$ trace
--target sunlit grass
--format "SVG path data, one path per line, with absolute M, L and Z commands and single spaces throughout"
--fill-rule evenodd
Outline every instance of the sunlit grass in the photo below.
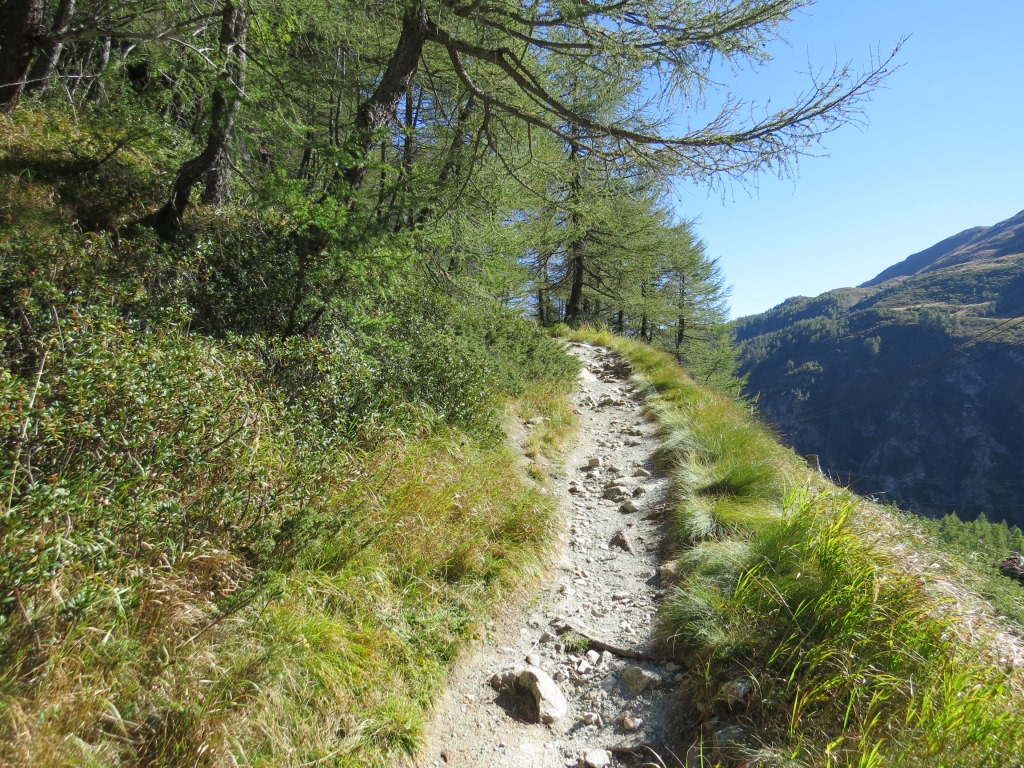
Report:
M 675 505 L 671 518 L 679 549 L 672 567 L 674 585 L 661 610 L 659 626 L 667 649 L 687 667 L 686 699 L 709 735 L 722 722 L 742 723 L 748 734 L 746 743 L 722 751 L 708 738 L 701 749 L 713 760 L 729 764 L 815 766 L 1017 766 L 1024 751 L 1024 676 L 1006 661 L 1005 637 L 984 601 L 923 566 L 936 560 L 923 536 L 910 536 L 901 522 L 810 472 L 800 458 L 779 446 L 769 430 L 753 421 L 742 404 L 699 387 L 666 355 L 604 332 L 583 329 L 573 335 L 578 340 L 607 345 L 625 355 L 650 393 L 646 409 L 658 422 L 664 439 L 658 456 L 671 471 Z

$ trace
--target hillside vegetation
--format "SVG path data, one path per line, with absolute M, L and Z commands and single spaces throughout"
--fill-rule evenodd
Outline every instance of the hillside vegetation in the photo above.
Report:
M 27 766 L 382 764 L 415 747 L 424 714 L 449 665 L 499 599 L 537 573 L 553 529 L 552 505 L 526 473 L 504 434 L 508 419 L 544 418 L 530 433 L 527 449 L 541 464 L 572 428 L 564 396 L 576 378 L 576 364 L 532 324 L 494 302 L 446 295 L 415 269 L 417 252 L 398 240 L 339 271 L 331 310 L 338 319 L 300 336 L 280 332 L 293 287 L 274 282 L 271 266 L 285 234 L 271 214 L 211 210 L 196 218 L 189 236 L 168 245 L 149 233 L 85 232 L 73 222 L 85 209 L 118 219 L 149 204 L 160 183 L 162 149 L 153 139 L 83 173 L 68 169 L 74 154 L 108 140 L 104 131 L 83 130 L 64 113 L 39 109 L 0 125 L 8 163 L 45 156 L 52 172 L 8 170 L 1 185 L 1 323 L 0 416 L 4 438 L 0 545 L 0 765 Z
M 674 559 L 662 569 L 675 585 L 661 612 L 663 642 L 687 668 L 686 697 L 702 730 L 704 752 L 715 761 L 738 765 L 948 766 L 1016 766 L 1024 748 L 1022 645 L 965 584 L 975 581 L 965 564 L 943 553 L 911 523 L 828 482 L 781 445 L 735 401 L 698 385 L 665 354 L 610 334 L 586 332 L 576 337 L 609 345 L 629 358 L 650 389 L 647 407 L 664 432 L 663 460 L 673 469 L 675 503 L 671 520 L 676 546 Z
M 739 73 L 770 61 L 769 47 L 805 2 L 460 3 L 449 0 L 113 2 L 105 0 L 6 0 L 0 7 L 0 764 L 7 766 L 388 766 L 417 747 L 423 717 L 445 672 L 495 607 L 537 572 L 553 531 L 552 505 L 537 484 L 573 424 L 564 396 L 578 368 L 539 325 L 602 323 L 666 349 L 712 386 L 731 385 L 735 368 L 720 273 L 689 225 L 667 203 L 677 174 L 712 185 L 766 171 L 785 174 L 828 133 L 854 118 L 890 69 L 883 54 L 863 72 L 837 65 L 775 111 L 731 100 L 703 123 L 693 115 L 725 60 Z M 525 431 L 527 462 L 506 443 L 512 427 Z
M 743 373 L 748 379 L 747 392 L 757 403 L 759 411 L 803 454 L 819 454 L 824 468 L 834 477 L 861 492 L 876 495 L 935 519 L 954 513 L 969 521 L 983 512 L 989 519 L 1024 525 L 1023 468 L 1024 407 L 1018 395 L 1024 383 L 1024 212 L 996 225 L 968 230 L 906 259 L 860 287 L 834 290 L 815 298 L 796 297 L 763 314 L 740 319 L 736 324 Z

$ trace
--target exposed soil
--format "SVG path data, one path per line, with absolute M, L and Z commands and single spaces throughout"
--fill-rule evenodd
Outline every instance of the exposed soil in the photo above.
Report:
M 550 576 L 524 611 L 511 613 L 492 628 L 484 645 L 459 668 L 437 706 L 416 766 L 563 768 L 569 766 L 683 765 L 685 746 L 680 746 L 680 735 L 689 731 L 680 714 L 685 710 L 677 692 L 680 669 L 660 656 L 654 639 L 656 606 L 663 593 L 657 574 L 662 549 L 669 480 L 652 456 L 658 444 L 654 426 L 644 418 L 639 396 L 629 381 L 629 365 L 602 348 L 576 343 L 570 348 L 585 364 L 575 402 L 581 419 L 577 441 L 553 487 L 567 524 Z M 540 724 L 533 698 L 513 689 L 496 690 L 491 678 L 518 665 L 536 666 L 554 679 L 566 699 L 566 713 L 551 724 Z

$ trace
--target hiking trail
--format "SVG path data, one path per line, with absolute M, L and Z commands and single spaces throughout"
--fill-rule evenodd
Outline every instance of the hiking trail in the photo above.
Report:
M 676 688 L 682 678 L 679 666 L 662 658 L 655 644 L 656 605 L 664 593 L 658 574 L 668 505 L 669 479 L 653 457 L 658 444 L 655 427 L 644 418 L 641 395 L 629 381 L 630 365 L 604 348 L 574 342 L 569 349 L 583 361 L 580 390 L 573 396 L 580 422 L 576 442 L 566 457 L 563 470 L 551 481 L 566 525 L 551 570 L 525 608 L 498 619 L 480 648 L 458 668 L 437 704 L 415 767 L 553 768 L 645 765 L 670 767 L 686 765 L 677 740 L 686 729 Z

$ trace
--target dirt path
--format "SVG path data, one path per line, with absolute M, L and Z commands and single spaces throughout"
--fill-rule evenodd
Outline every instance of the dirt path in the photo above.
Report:
M 605 349 L 575 343 L 571 350 L 584 361 L 580 391 L 575 397 L 581 421 L 577 443 L 554 485 L 565 518 L 570 521 L 549 581 L 543 584 L 527 611 L 507 618 L 489 635 L 489 642 L 461 667 L 436 709 L 417 767 L 562 768 L 569 766 L 684 765 L 676 735 L 684 731 L 677 717 L 682 708 L 674 691 L 680 670 L 673 664 L 660 661 L 653 645 L 656 602 L 662 595 L 657 574 L 663 537 L 661 521 L 669 483 L 654 461 L 655 428 L 643 418 L 639 397 L 629 383 L 627 367 Z M 551 705 L 557 714 L 559 702 L 545 704 L 538 714 L 534 696 L 522 689 L 524 667 L 532 679 L 550 676 L 564 695 L 564 713 L 549 725 L 535 722 Z

